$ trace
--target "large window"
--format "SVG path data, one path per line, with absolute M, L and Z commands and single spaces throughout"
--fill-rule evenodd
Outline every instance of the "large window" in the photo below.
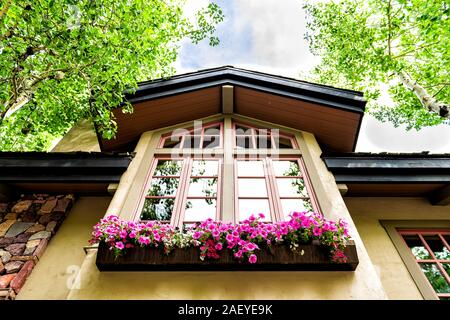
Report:
M 222 121 L 185 129 L 178 129 L 161 136 L 144 190 L 137 216 L 140 220 L 157 220 L 164 221 L 178 227 L 209 218 L 221 220 L 241 221 L 253 214 L 264 213 L 266 221 L 279 221 L 287 219 L 289 214 L 294 211 L 320 211 L 294 135 L 276 129 L 259 127 L 228 121 L 228 129 Z M 222 207 L 227 207 L 229 212 L 222 212 Z M 224 202 L 235 205 L 223 206 Z M 225 159 L 229 159 L 228 166 Z

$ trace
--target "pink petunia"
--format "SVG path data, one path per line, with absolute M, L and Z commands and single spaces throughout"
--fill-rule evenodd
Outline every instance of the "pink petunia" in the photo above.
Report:
M 123 242 L 120 241 L 115 243 L 115 248 L 119 249 L 120 250 L 124 249 L 124 245 Z
M 257 262 L 257 256 L 255 254 L 251 254 L 249 258 L 249 262 L 253 264 Z

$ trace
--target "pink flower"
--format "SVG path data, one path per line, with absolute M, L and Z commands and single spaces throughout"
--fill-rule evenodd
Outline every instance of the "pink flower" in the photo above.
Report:
M 198 239 L 203 235 L 203 232 L 200 232 L 198 231 L 193 234 L 193 239 L 197 240 Z
M 120 241 L 115 243 L 115 248 L 119 249 L 120 250 L 124 249 L 124 245 L 123 242 Z
M 220 232 L 218 230 L 214 230 L 212 233 L 212 236 L 216 238 L 220 236 Z
M 249 262 L 253 264 L 257 262 L 257 256 L 255 254 L 251 254 L 249 258 Z
M 154 232 L 153 235 L 155 241 L 159 242 L 161 238 L 159 234 L 160 233 Z
M 136 237 L 136 233 L 134 230 L 130 232 L 129 236 L 132 240 L 133 239 Z
M 222 247 L 222 243 L 218 242 L 220 243 L 218 243 L 215 245 L 215 249 L 220 251 L 221 249 L 222 251 L 223 245 Z
M 258 216 L 262 219 L 266 218 L 264 217 L 266 216 L 262 213 L 259 213 Z
M 138 241 L 140 244 L 147 245 L 150 243 L 150 238 L 146 236 L 143 236 L 139 237 Z
M 120 238 L 124 239 L 126 238 L 128 234 L 126 230 L 121 230 L 119 234 Z

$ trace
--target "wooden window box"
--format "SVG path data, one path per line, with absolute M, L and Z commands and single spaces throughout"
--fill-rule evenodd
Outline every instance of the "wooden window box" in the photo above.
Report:
M 182 249 L 174 249 L 170 254 L 166 255 L 161 250 L 153 248 L 137 248 L 129 249 L 122 255 L 116 258 L 113 253 L 104 242 L 100 242 L 98 250 L 96 264 L 100 271 L 351 271 L 355 270 L 359 263 L 355 244 L 352 242 L 345 247 L 345 253 L 348 259 L 347 263 L 335 263 L 330 260 L 327 248 L 315 243 L 300 245 L 297 252 L 305 251 L 303 255 L 293 253 L 287 246 L 277 245 L 269 249 L 257 251 L 258 259 L 257 263 L 240 262 L 233 258 L 231 250 L 222 253 L 219 260 L 206 259 L 202 262 L 199 258 L 199 248 L 193 247 Z

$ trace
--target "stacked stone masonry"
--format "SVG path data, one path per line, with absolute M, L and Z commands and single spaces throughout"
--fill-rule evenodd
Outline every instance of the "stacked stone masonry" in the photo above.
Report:
M 0 300 L 14 299 L 21 289 L 45 250 L 50 239 L 56 232 L 71 208 L 75 199 L 73 195 L 59 195 L 35 194 L 33 195 L 24 195 L 18 200 L 6 203 L 0 203 Z

